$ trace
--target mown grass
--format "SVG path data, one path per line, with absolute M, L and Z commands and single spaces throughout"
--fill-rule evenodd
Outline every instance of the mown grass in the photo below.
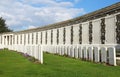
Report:
M 0 50 L 0 77 L 120 77 L 120 66 L 109 66 L 101 64 L 97 64 L 90 62 L 89 62 L 78 60 L 73 59 L 59 56 L 55 55 L 49 54 L 44 53 L 44 64 L 38 64 L 31 62 L 26 58 L 22 56 L 16 52 L 14 52 L 6 50 Z

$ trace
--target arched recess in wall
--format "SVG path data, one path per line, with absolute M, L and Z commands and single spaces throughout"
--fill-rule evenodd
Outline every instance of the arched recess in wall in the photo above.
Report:
M 73 33 L 73 26 L 71 26 L 71 44 L 73 44 L 73 36 L 74 38 Z
M 117 19 L 116 26 L 116 40 L 117 44 L 120 44 L 120 14 L 119 14 L 117 15 L 116 16 L 116 21 Z
M 92 44 L 92 29 L 93 27 L 92 22 L 89 22 L 89 44 Z
M 45 41 L 46 45 L 47 43 L 47 35 L 48 37 L 47 32 L 46 30 Z
M 80 24 L 79 27 L 79 44 L 82 44 L 82 24 Z
M 102 19 L 101 20 L 101 44 L 105 44 L 105 18 L 104 18 Z
M 57 46 L 59 43 L 59 29 L 57 29 Z
M 53 44 L 53 30 L 51 30 L 51 44 Z
M 66 29 L 64 27 L 63 32 L 63 44 L 65 44 L 66 40 L 65 41 L 66 35 Z

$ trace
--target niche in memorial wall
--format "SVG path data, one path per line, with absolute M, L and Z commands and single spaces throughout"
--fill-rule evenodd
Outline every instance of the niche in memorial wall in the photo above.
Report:
M 116 16 L 116 21 L 117 19 L 116 26 L 116 38 L 117 44 L 120 44 L 120 14 L 119 14 L 117 15 Z
M 101 20 L 101 44 L 105 44 L 105 18 L 104 18 L 102 19 Z
M 71 44 L 73 44 L 73 36 L 74 38 L 73 33 L 73 26 L 71 26 Z
M 79 44 L 82 44 L 82 24 L 80 24 L 79 29 Z
M 45 42 L 47 45 L 47 35 L 48 37 L 47 32 L 46 30 L 45 40 L 46 38 Z
M 36 44 L 38 44 L 38 32 L 36 32 Z
M 63 43 L 64 45 L 66 40 L 65 39 L 66 35 L 66 31 L 64 27 L 63 34 Z
M 53 30 L 51 30 L 51 44 L 53 44 Z
M 92 44 L 92 26 L 93 28 L 92 22 L 89 22 L 89 44 Z
M 59 44 L 59 29 L 57 29 L 57 44 Z
M 41 33 L 41 45 L 42 43 L 42 31 Z

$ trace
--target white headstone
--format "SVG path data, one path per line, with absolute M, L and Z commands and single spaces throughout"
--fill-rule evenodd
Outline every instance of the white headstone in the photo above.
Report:
M 80 45 L 78 49 L 79 53 L 79 58 L 82 59 L 83 58 L 82 51 L 82 47 Z
M 93 54 L 94 60 L 96 62 L 100 62 L 100 52 L 99 54 L 100 50 L 99 52 L 99 47 L 94 47 L 94 54 L 93 52 L 94 56 Z
M 89 56 L 88 56 L 90 61 L 93 61 L 93 47 L 88 47 L 88 52 Z
M 83 47 L 83 53 L 84 57 L 83 57 L 86 61 L 88 58 L 88 56 L 87 47 Z
M 110 47 L 109 49 L 108 47 L 108 52 L 109 60 L 108 60 L 110 65 L 112 65 L 116 66 L 116 52 L 114 47 Z
M 76 45 L 74 50 L 75 58 L 78 58 L 78 47 Z
M 107 48 L 106 47 L 102 47 L 101 50 L 101 62 L 105 62 L 106 64 L 107 60 Z

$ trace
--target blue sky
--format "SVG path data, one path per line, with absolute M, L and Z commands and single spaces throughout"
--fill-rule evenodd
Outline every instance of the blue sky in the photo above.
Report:
M 113 4 L 117 2 L 120 2 L 120 0 L 4 0 L 0 1 L 0 17 L 3 17 L 6 21 L 7 26 L 11 29 L 15 31 L 18 31 L 28 29 L 34 28 L 50 24 L 63 21 L 66 20 L 76 17 L 80 16 L 87 13 L 92 12 L 96 10 L 100 9 Z

